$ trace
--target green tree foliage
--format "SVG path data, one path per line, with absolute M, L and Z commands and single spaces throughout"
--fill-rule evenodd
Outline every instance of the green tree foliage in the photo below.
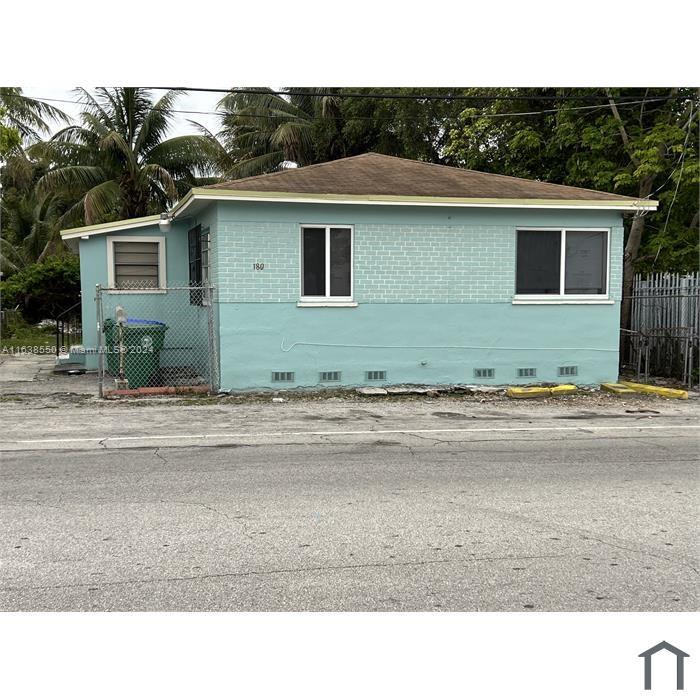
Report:
M 11 87 L 0 87 L 0 123 L 6 127 L 15 130 L 25 142 L 33 142 L 38 141 L 50 132 L 50 122 L 68 122 L 68 116 L 59 109 L 42 101 L 25 96 L 21 88 Z
M 464 90 L 451 88 L 346 88 L 340 90 L 341 138 L 344 155 L 355 155 L 371 151 L 385 154 L 437 163 L 447 163 L 445 145 L 451 129 L 457 126 L 463 104 L 458 101 L 446 99 L 425 99 L 426 96 L 460 95 Z M 388 94 L 396 97 L 376 99 L 376 97 Z
M 341 157 L 346 154 L 338 139 L 339 97 L 318 94 L 338 91 L 327 88 L 285 88 L 292 95 L 286 96 L 275 94 L 271 88 L 250 88 L 256 92 L 228 94 L 217 104 L 221 113 L 222 129 L 218 136 L 225 150 L 225 157 L 217 162 L 225 177 L 245 177 L 277 170 L 284 161 L 294 162 L 301 166 Z
M 657 198 L 660 202 L 659 212 L 643 217 L 632 217 L 627 221 L 626 282 L 631 282 L 632 271 L 666 270 L 683 271 L 696 268 L 698 263 L 697 233 L 698 193 L 698 92 L 688 88 L 635 90 L 577 89 L 537 90 L 537 94 L 548 94 L 554 99 L 550 102 L 528 100 L 534 89 L 499 89 L 489 91 L 497 99 L 492 102 L 471 105 L 461 113 L 460 125 L 450 131 L 445 155 L 455 164 L 469 168 L 613 192 L 640 198 Z M 650 101 L 637 96 L 644 92 L 666 99 Z M 556 97 L 580 97 L 580 101 L 568 99 L 556 101 Z M 472 91 L 484 95 L 484 89 Z
M 18 130 L 15 128 L 7 126 L 3 123 L 3 118 L 7 112 L 0 106 L 0 159 L 2 159 L 14 149 L 20 146 L 21 142 L 21 137 Z
M 0 183 L 3 195 L 0 204 L 0 218 L 2 225 L 0 240 L 0 273 L 10 274 L 49 252 L 51 247 L 51 223 L 55 209 L 49 201 L 44 208 L 40 206 L 34 191 L 39 164 L 28 157 L 26 148 L 39 143 L 42 136 L 48 135 L 51 123 L 57 123 L 69 119 L 63 112 L 41 101 L 25 96 L 20 88 L 0 88 Z
M 40 263 L 34 263 L 13 275 L 7 280 L 0 283 L 0 292 L 3 308 L 19 307 L 25 320 L 31 323 L 53 318 L 80 301 L 80 270 L 78 256 L 68 255 L 50 257 Z
M 302 166 L 373 151 L 387 154 L 439 163 L 444 162 L 443 150 L 451 125 L 456 124 L 461 110 L 459 104 L 451 100 L 432 100 L 419 97 L 426 95 L 443 95 L 460 91 L 435 88 L 283 88 L 290 95 L 278 95 L 270 88 L 255 88 L 256 92 L 230 93 L 219 102 L 223 127 L 220 136 L 226 155 L 219 165 L 226 177 L 242 177 L 276 171 L 284 161 L 292 161 Z M 374 99 L 391 91 L 397 97 Z
M 212 145 L 210 138 L 202 134 L 165 138 L 174 116 L 174 103 L 182 91 L 170 90 L 154 103 L 151 91 L 139 88 L 98 88 L 94 96 L 85 90 L 77 91 L 84 105 L 79 125 L 68 126 L 32 150 L 32 156 L 51 163 L 51 167 L 37 182 L 37 192 L 41 197 L 58 196 L 75 202 L 61 217 L 61 226 L 99 223 L 163 212 L 198 181 L 198 176 L 211 170 Z

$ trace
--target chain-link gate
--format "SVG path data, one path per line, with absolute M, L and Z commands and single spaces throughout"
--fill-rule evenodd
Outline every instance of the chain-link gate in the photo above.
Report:
M 214 321 L 213 286 L 174 286 L 163 288 L 128 286 L 108 288 L 97 285 L 96 300 L 98 339 L 98 384 L 100 397 L 115 394 L 208 392 L 218 392 L 218 343 Z

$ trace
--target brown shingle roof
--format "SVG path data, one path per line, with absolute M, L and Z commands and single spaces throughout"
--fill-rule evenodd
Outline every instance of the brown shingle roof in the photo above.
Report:
M 568 186 L 433 164 L 374 153 L 360 155 L 314 165 L 220 183 L 204 188 L 232 191 L 291 193 L 311 195 L 354 195 L 414 197 L 569 200 L 606 201 L 636 200 L 631 197 Z

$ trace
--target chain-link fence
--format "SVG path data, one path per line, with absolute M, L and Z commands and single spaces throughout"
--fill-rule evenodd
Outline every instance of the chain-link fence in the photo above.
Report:
M 114 394 L 218 392 L 218 344 L 214 320 L 213 288 L 206 286 L 173 286 L 162 288 L 123 285 L 119 288 L 96 287 L 96 299 L 98 338 L 98 379 L 100 396 L 109 396 Z

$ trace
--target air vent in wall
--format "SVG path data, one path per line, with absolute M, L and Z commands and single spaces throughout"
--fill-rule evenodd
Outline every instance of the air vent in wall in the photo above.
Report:
M 578 366 L 562 366 L 558 368 L 558 376 L 576 376 L 578 373 Z
M 341 371 L 323 371 L 319 373 L 319 377 L 321 382 L 335 382 L 341 380 Z
M 536 368 L 519 368 L 517 376 L 521 378 L 531 378 L 536 377 Z
M 474 368 L 474 378 L 492 378 L 495 376 L 495 372 L 494 368 Z
M 272 382 L 290 382 L 294 381 L 294 372 L 288 372 L 276 371 L 272 373 Z
M 365 381 L 381 381 L 386 380 L 387 376 L 387 372 L 383 370 L 375 370 L 371 371 L 365 371 Z

